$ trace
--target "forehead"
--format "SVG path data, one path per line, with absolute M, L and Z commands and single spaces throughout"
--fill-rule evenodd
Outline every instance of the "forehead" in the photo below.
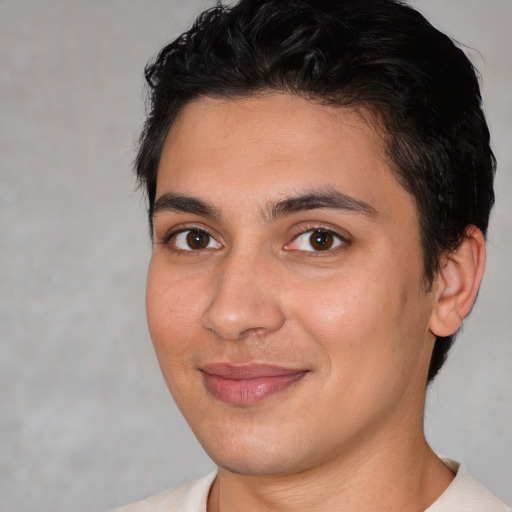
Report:
M 159 165 L 156 197 L 169 192 L 185 193 L 211 198 L 214 202 L 235 204 L 244 207 L 255 202 L 276 201 L 292 193 L 300 193 L 304 190 L 335 188 L 340 192 L 370 204 L 377 210 L 385 195 L 400 193 L 408 202 L 412 199 L 396 180 L 385 153 L 383 136 L 373 115 L 369 111 L 325 106 L 292 94 L 267 94 L 240 99 L 223 99 L 201 98 L 184 107 L 168 135 Z

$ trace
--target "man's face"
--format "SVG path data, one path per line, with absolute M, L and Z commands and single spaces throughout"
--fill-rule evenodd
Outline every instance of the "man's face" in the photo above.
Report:
M 159 165 L 154 222 L 154 247 L 147 284 L 147 308 L 149 328 L 163 374 L 174 399 L 207 452 L 222 467 L 244 474 L 280 474 L 300 471 L 384 446 L 393 447 L 420 433 L 427 370 L 434 339 L 428 325 L 434 297 L 425 291 L 417 211 L 413 198 L 395 179 L 384 155 L 381 137 L 371 124 L 371 118 L 350 110 L 320 106 L 293 95 L 277 94 L 237 100 L 200 99 L 185 107 L 169 134 Z

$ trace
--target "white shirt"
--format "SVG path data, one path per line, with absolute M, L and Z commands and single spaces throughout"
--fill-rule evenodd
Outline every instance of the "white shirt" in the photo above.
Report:
M 505 505 L 488 490 L 471 476 L 463 466 L 452 460 L 443 458 L 443 461 L 456 475 L 453 481 L 440 497 L 424 512 L 511 512 Z M 115 510 L 114 512 L 206 512 L 207 500 L 210 488 L 216 476 L 216 471 L 198 480 L 167 490 L 143 500 Z

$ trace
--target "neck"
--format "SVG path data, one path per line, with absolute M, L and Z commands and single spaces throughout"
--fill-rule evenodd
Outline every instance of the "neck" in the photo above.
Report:
M 309 468 L 297 473 L 287 475 L 253 476 L 239 475 L 220 469 L 219 474 L 212 488 L 208 502 L 208 512 L 232 512 L 243 510 L 258 512 L 299 512 L 315 510 L 349 510 L 354 512 L 371 510 L 388 511 L 404 510 L 419 512 L 426 510 L 444 491 L 453 479 L 453 474 L 440 460 L 428 446 L 421 430 L 421 435 L 407 439 L 396 434 L 386 442 L 378 435 L 371 443 L 365 440 L 364 450 L 355 448 L 341 458 L 327 462 L 320 467 Z

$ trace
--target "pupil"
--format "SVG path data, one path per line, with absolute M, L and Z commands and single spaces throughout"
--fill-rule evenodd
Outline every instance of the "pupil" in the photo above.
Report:
M 318 250 L 326 250 L 330 248 L 333 244 L 333 237 L 330 233 L 317 231 L 311 235 L 310 240 L 312 247 Z
M 190 231 L 187 235 L 187 242 L 189 246 L 193 249 L 201 249 L 206 248 L 209 242 L 209 236 L 205 233 L 198 231 Z

